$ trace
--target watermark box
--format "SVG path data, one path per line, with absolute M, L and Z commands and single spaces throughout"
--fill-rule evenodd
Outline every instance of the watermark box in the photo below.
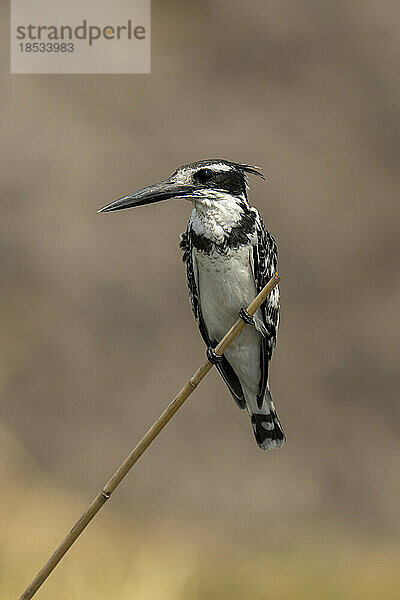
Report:
M 46 73 L 50 74 L 97 73 L 150 73 L 150 0 L 60 0 L 11 0 L 11 73 Z

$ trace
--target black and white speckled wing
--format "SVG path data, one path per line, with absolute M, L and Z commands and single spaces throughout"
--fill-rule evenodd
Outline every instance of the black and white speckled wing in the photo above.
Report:
M 198 291 L 194 269 L 193 255 L 190 231 L 190 222 L 185 233 L 181 234 L 179 246 L 183 253 L 182 259 L 186 266 L 187 281 L 190 304 L 202 337 L 206 344 L 209 345 L 208 335 L 203 321 L 201 315 L 198 295 Z
M 276 242 L 272 236 L 265 227 L 263 222 L 257 210 L 253 208 L 251 210 L 256 212 L 255 232 L 256 236 L 252 254 L 252 265 L 256 288 L 258 294 L 275 273 L 277 268 L 277 260 L 278 254 Z M 277 285 L 261 307 L 260 312 L 266 331 L 261 344 L 261 356 L 260 358 L 262 375 L 259 388 L 258 403 L 261 408 L 268 379 L 268 367 L 276 342 L 277 331 L 279 322 L 279 290 Z
M 189 221 L 186 232 L 180 235 L 180 247 L 183 253 L 182 259 L 186 264 L 187 281 L 189 294 L 190 304 L 202 337 L 207 347 L 212 346 L 212 341 L 209 339 L 206 327 L 202 316 L 199 302 L 197 280 L 197 266 L 194 258 L 191 237 L 191 226 Z M 222 363 L 216 366 L 228 387 L 235 401 L 240 408 L 245 408 L 245 400 L 242 388 L 238 378 L 225 356 Z

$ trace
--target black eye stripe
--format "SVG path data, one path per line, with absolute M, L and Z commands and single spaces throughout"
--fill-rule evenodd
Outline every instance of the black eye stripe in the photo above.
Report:
M 205 188 L 211 188 L 217 190 L 222 190 L 235 195 L 245 194 L 245 175 L 238 169 L 230 168 L 229 170 L 221 169 L 214 169 L 207 166 L 202 166 L 192 173 L 192 178 L 194 183 Z
M 210 181 L 213 176 L 214 172 L 210 169 L 206 168 L 204 168 L 197 171 L 194 176 L 196 180 L 200 182 L 201 183 L 205 183 L 209 181 Z

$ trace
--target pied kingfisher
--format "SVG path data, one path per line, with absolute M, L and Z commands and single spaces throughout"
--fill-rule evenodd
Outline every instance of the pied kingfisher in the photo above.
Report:
M 99 212 L 108 212 L 156 202 L 172 198 L 183 198 L 192 202 L 193 208 L 185 233 L 181 235 L 180 246 L 186 266 L 191 306 L 201 334 L 207 346 L 207 357 L 218 369 L 238 406 L 248 412 L 258 445 L 264 450 L 279 447 L 284 443 L 285 437 L 272 400 L 268 382 L 268 366 L 275 346 L 279 317 L 279 292 L 277 286 L 252 318 L 245 309 L 277 270 L 277 247 L 274 239 L 266 229 L 257 210 L 249 205 L 247 198 L 247 179 L 249 174 L 263 176 L 255 167 L 219 159 L 199 161 L 182 166 L 169 178 L 121 198 L 102 208 Z M 220 358 L 212 351 L 239 315 L 249 324 Z

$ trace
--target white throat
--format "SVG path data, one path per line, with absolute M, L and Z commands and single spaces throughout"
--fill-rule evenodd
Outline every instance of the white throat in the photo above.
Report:
M 190 220 L 194 231 L 197 235 L 203 235 L 210 239 L 216 243 L 223 243 L 226 236 L 229 235 L 233 227 L 240 221 L 244 214 L 241 202 L 246 201 L 244 196 L 239 198 L 226 193 L 214 191 L 206 190 L 196 192 L 192 200 L 194 207 Z

